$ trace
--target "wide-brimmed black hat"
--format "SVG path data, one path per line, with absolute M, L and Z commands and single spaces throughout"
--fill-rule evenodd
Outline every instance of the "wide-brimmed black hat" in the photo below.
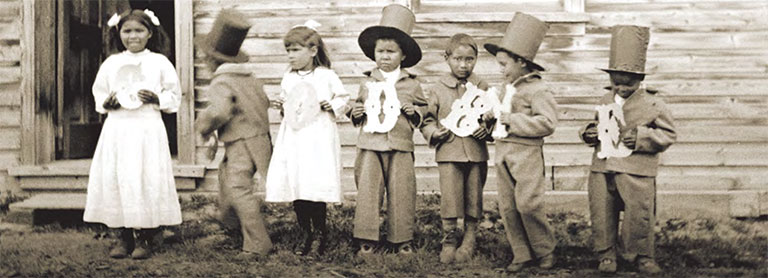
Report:
M 375 60 L 374 52 L 376 40 L 383 37 L 388 38 L 394 38 L 398 43 L 402 50 L 405 57 L 401 64 L 402 68 L 410 67 L 417 64 L 422 59 L 422 53 L 418 44 L 410 35 L 415 24 L 415 16 L 411 10 L 404 6 L 396 4 L 392 4 L 383 8 L 382 13 L 382 17 L 379 25 L 369 27 L 362 31 L 358 38 L 358 44 L 368 58 Z
M 633 25 L 617 25 L 612 27 L 612 33 L 609 58 L 609 67 L 599 69 L 608 72 L 621 72 L 645 75 L 646 53 L 649 42 L 650 32 L 648 27 L 637 26 Z
M 546 70 L 541 66 L 533 61 L 543 40 L 549 28 L 548 24 L 528 14 L 517 12 L 514 15 L 506 30 L 505 34 L 500 44 L 496 44 L 488 43 L 484 44 L 484 48 L 494 56 L 500 49 L 518 56 L 540 71 Z
M 216 18 L 210 31 L 207 35 L 195 38 L 195 43 L 207 55 L 224 62 L 242 63 L 248 61 L 248 55 L 239 49 L 241 47 L 251 26 L 247 21 L 243 15 L 233 10 L 225 9 L 220 12 Z

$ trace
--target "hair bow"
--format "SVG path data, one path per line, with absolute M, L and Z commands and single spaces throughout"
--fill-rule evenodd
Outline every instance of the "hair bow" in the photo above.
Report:
M 293 26 L 291 29 L 299 27 L 306 27 L 315 31 L 317 31 L 317 27 L 318 28 L 323 25 L 322 24 L 314 20 L 310 19 L 311 20 L 307 20 L 305 23 Z
M 156 26 L 160 26 L 160 22 L 158 18 L 156 16 L 154 12 L 148 9 L 143 10 L 143 11 L 150 19 L 152 23 Z
M 112 27 L 116 26 L 119 22 L 121 18 L 116 12 L 112 17 L 111 16 L 107 23 L 107 26 Z

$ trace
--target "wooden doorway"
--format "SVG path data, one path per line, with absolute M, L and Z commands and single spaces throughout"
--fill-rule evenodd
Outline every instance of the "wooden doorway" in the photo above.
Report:
M 56 138 L 55 159 L 75 159 L 92 157 L 105 117 L 95 112 L 91 87 L 100 64 L 109 54 L 104 43 L 107 28 L 106 23 L 111 14 L 123 12 L 128 9 L 151 9 L 157 15 L 170 38 L 174 38 L 174 1 L 122 0 L 57 0 L 55 9 L 56 19 L 56 111 L 54 119 Z M 177 124 L 175 115 L 162 114 L 169 139 L 171 152 L 175 155 L 178 149 L 177 138 Z M 173 54 L 170 62 L 175 63 Z

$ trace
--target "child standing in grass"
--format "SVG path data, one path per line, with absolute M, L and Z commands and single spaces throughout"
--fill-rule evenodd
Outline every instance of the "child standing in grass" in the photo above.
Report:
M 151 256 L 153 239 L 161 226 L 177 225 L 182 222 L 181 213 L 174 180 L 172 163 L 167 135 L 160 112 L 175 113 L 180 105 L 181 95 L 178 77 L 173 66 L 167 58 L 169 41 L 157 17 L 149 10 L 129 10 L 120 15 L 116 14 L 107 22 L 110 48 L 121 52 L 109 56 L 101 65 L 92 88 L 97 112 L 107 114 L 93 158 L 89 175 L 87 198 L 83 221 L 102 223 L 119 231 L 119 242 L 108 254 L 114 258 L 124 258 L 129 255 L 134 259 L 145 259 Z
M 222 10 L 217 17 L 210 32 L 196 41 L 197 46 L 205 53 L 205 62 L 213 73 L 211 83 L 206 91 L 209 104 L 199 115 L 195 122 L 196 131 L 201 134 L 205 141 L 217 131 L 219 139 L 224 142 L 225 154 L 219 168 L 219 201 L 220 219 L 226 226 L 235 227 L 239 224 L 243 239 L 241 251 L 237 256 L 241 259 L 259 258 L 268 254 L 272 246 L 260 209 L 260 201 L 256 193 L 256 186 L 253 182 L 254 174 L 258 173 L 262 177 L 266 176 L 272 151 L 268 114 L 269 100 L 263 91 L 261 82 L 244 63 L 248 61 L 248 55 L 240 49 L 250 27 L 243 15 L 233 10 Z
M 613 26 L 608 69 L 602 69 L 610 75 L 611 86 L 607 87 L 610 91 L 599 100 L 601 105 L 619 104 L 622 111 L 624 124 L 616 126 L 619 130 L 617 144 L 623 144 L 631 153 L 626 156 L 611 157 L 601 155 L 601 141 L 598 137 L 598 122 L 590 123 L 582 129 L 580 136 L 585 143 L 594 148 L 594 153 L 588 181 L 589 206 L 594 240 L 594 248 L 599 257 L 598 271 L 609 274 L 615 273 L 617 269 L 617 252 L 621 251 L 624 258 L 628 261 L 635 261 L 638 270 L 645 274 L 659 274 L 662 270 L 655 261 L 654 236 L 656 197 L 656 177 L 660 154 L 676 141 L 676 132 L 671 114 L 663 100 L 655 95 L 657 91 L 640 87 L 645 75 L 646 52 L 650 34 L 647 27 L 624 25 Z M 624 211 L 623 221 L 619 224 L 619 211 Z
M 549 87 L 540 74 L 545 69 L 533 60 L 548 29 L 547 24 L 532 16 L 522 13 L 516 13 L 510 23 L 500 44 L 484 44 L 485 49 L 496 57 L 502 72 L 504 81 L 501 98 L 501 113 L 497 120 L 501 124 L 492 132 L 496 143 L 496 153 L 495 166 L 497 170 L 499 207 L 507 238 L 511 246 L 514 257 L 506 269 L 511 272 L 519 271 L 532 261 L 537 260 L 540 268 L 549 270 L 555 263 L 554 250 L 557 243 L 544 211 L 544 195 L 546 188 L 543 152 L 544 137 L 551 135 L 554 131 L 557 123 L 557 104 Z
M 472 72 L 476 63 L 478 52 L 477 43 L 467 34 L 456 34 L 451 38 L 445 51 L 445 58 L 452 72 L 442 76 L 437 84 L 428 89 L 428 108 L 421 130 L 430 147 L 436 148 L 435 158 L 440 176 L 441 206 L 440 211 L 443 229 L 442 250 L 440 254 L 440 262 L 448 264 L 454 262 L 465 262 L 471 258 L 474 251 L 477 222 L 482 215 L 482 194 L 487 175 L 489 157 L 486 142 L 492 139 L 484 122 L 468 136 L 459 137 L 438 121 L 451 115 L 453 104 L 467 92 L 467 84 L 471 84 L 482 90 L 488 90 L 488 84 Z M 457 248 L 460 236 L 457 225 L 457 218 L 464 218 L 464 234 L 461 246 Z M 468 121 L 479 121 L 479 117 Z
M 275 147 L 266 181 L 266 202 L 292 202 L 304 239 L 295 252 L 300 255 L 307 255 L 311 250 L 313 239 L 319 239 L 318 253 L 323 254 L 327 246 L 327 233 L 326 218 L 328 202 L 337 203 L 341 202 L 341 149 L 336 120 L 345 110 L 349 96 L 335 72 L 330 69 L 331 64 L 324 44 L 316 29 L 320 24 L 311 20 L 306 23 L 292 28 L 283 39 L 288 56 L 290 67 L 282 78 L 280 98 L 274 103 L 284 114 L 275 143 Z
M 414 232 L 416 187 L 413 150 L 413 131 L 422 124 L 422 109 L 427 104 L 416 76 L 403 69 L 416 65 L 420 60 L 422 55 L 420 47 L 410 35 L 415 23 L 415 16 L 408 8 L 395 4 L 384 7 L 380 25 L 366 28 L 358 37 L 358 43 L 366 56 L 376 62 L 376 68 L 365 72 L 366 77 L 360 86 L 358 97 L 351 104 L 350 118 L 355 126 L 362 126 L 357 142 L 358 151 L 355 163 L 355 180 L 358 190 L 355 215 L 353 236 L 359 241 L 360 246 L 359 255 L 371 254 L 379 240 L 380 224 L 379 217 L 385 191 L 387 198 L 387 241 L 394 246 L 399 254 L 407 255 L 413 253 L 412 241 Z

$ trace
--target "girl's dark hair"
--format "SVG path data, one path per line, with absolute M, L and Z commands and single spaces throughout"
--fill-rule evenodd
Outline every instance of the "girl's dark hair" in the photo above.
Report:
M 120 37 L 120 30 L 125 22 L 132 20 L 140 23 L 146 27 L 152 35 L 148 41 L 145 47 L 154 52 L 162 54 L 171 59 L 170 40 L 164 30 L 158 26 L 154 25 L 148 15 L 141 10 L 135 9 L 124 12 L 120 15 L 120 19 L 117 25 L 109 28 L 107 35 L 107 54 L 112 54 L 121 52 L 127 49 L 124 46 Z
M 539 69 L 529 62 L 524 58 L 520 56 L 505 49 L 501 49 L 498 51 L 502 51 L 507 54 L 514 60 L 517 62 L 521 62 L 525 64 L 526 69 L 531 72 L 538 71 Z
M 323 66 L 329 68 L 331 67 L 331 62 L 328 55 L 323 41 L 319 34 L 314 30 L 305 26 L 298 26 L 291 29 L 285 36 L 283 40 L 285 48 L 293 44 L 297 44 L 309 48 L 316 46 L 317 48 L 317 52 L 312 62 L 314 67 Z

